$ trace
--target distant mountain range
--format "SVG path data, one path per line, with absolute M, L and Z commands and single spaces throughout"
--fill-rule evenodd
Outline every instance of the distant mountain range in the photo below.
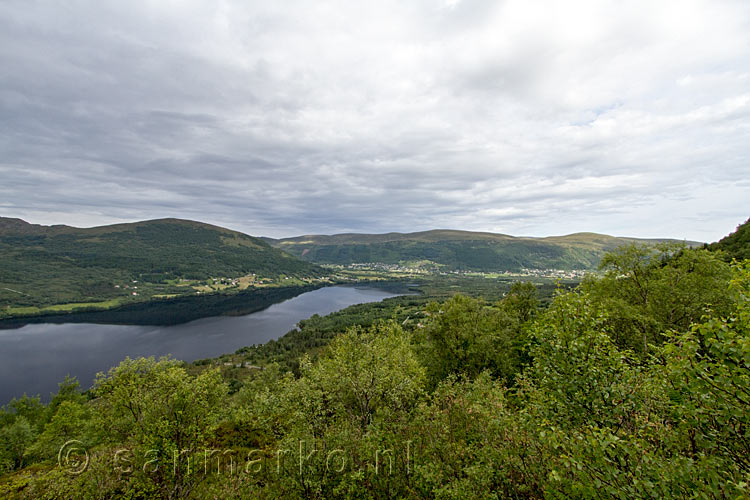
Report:
M 19 219 L 0 217 L 0 309 L 0 315 L 48 313 L 52 307 L 64 312 L 74 308 L 108 308 L 152 298 L 165 298 L 228 289 L 243 290 L 248 287 L 306 285 L 327 274 L 318 264 L 340 264 L 375 263 L 449 270 L 488 271 L 517 271 L 523 269 L 594 269 L 605 253 L 621 245 L 634 242 L 654 243 L 668 240 L 621 238 L 591 233 L 542 238 L 520 237 L 482 232 L 439 230 L 410 233 L 317 235 L 282 239 L 260 238 L 204 223 L 178 219 L 162 219 L 89 228 L 78 228 L 62 225 L 47 226 L 31 224 Z M 745 229 L 721 245 L 739 245 L 735 240 L 748 237 Z M 701 245 L 696 242 L 687 242 L 690 246 Z M 246 277 L 242 284 L 237 277 Z
M 517 271 L 523 269 L 595 269 L 605 253 L 625 244 L 636 242 L 643 243 L 655 243 L 676 240 L 624 238 L 592 233 L 578 233 L 562 236 L 540 238 L 511 236 L 503 234 L 449 230 L 433 230 L 410 233 L 311 235 L 279 239 L 263 238 L 270 244 L 304 260 L 321 264 L 339 264 L 343 265 L 366 263 L 435 265 L 446 270 L 499 271 Z M 688 240 L 687 245 L 694 246 L 703 244 Z

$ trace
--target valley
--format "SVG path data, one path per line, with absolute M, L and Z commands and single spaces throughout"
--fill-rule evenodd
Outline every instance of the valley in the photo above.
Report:
M 342 234 L 330 236 L 305 236 L 282 239 L 259 238 L 209 224 L 179 219 L 163 219 L 90 228 L 34 225 L 19 219 L 0 218 L 0 319 L 43 316 L 111 310 L 141 304 L 217 294 L 248 294 L 270 288 L 314 287 L 372 281 L 423 279 L 435 282 L 439 277 L 458 276 L 510 280 L 525 279 L 580 280 L 587 272 L 594 272 L 606 252 L 631 243 L 657 244 L 668 240 L 642 240 L 587 233 L 545 238 L 524 238 L 492 233 L 440 230 L 410 233 L 364 234 Z

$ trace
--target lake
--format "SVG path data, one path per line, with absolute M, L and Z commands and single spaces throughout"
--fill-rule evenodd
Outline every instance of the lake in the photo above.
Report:
M 253 313 L 240 316 L 214 316 L 172 326 L 145 326 L 97 324 L 93 323 L 31 324 L 12 330 L 0 330 L 0 405 L 26 393 L 30 395 L 40 394 L 46 402 L 67 374 L 77 377 L 84 389 L 90 387 L 97 372 L 106 371 L 127 357 L 171 355 L 180 360 L 191 361 L 231 353 L 244 346 L 263 343 L 280 337 L 294 328 L 299 321 L 315 314 L 325 315 L 355 304 L 374 302 L 399 295 L 377 288 L 345 286 L 334 286 L 310 291 Z

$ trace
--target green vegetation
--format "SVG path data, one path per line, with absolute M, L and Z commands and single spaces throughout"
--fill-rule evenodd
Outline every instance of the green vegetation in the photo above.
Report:
M 728 235 L 717 242 L 713 243 L 709 246 L 712 250 L 720 250 L 724 252 L 727 260 L 738 259 L 736 260 L 750 259 L 750 219 L 737 227 L 736 231 Z
M 232 354 L 188 364 L 170 359 L 128 359 L 100 376 L 92 389 L 82 394 L 75 380 L 66 379 L 46 406 L 37 397 L 16 398 L 0 410 L 0 498 L 122 498 L 529 498 L 683 498 L 740 499 L 750 495 L 750 261 L 732 261 L 744 248 L 738 236 L 745 224 L 728 240 L 700 249 L 671 243 L 623 245 L 602 256 L 598 273 L 586 276 L 581 283 L 517 282 L 503 275 L 402 274 L 410 280 L 382 286 L 416 286 L 423 292 L 356 306 L 322 317 L 315 315 L 277 341 L 244 348 Z M 198 304 L 241 297 L 241 293 L 163 300 L 183 304 L 174 314 L 184 314 Z M 253 291 L 283 294 L 283 286 Z M 368 271 L 361 277 L 376 280 L 383 277 Z
M 48 313 L 63 312 L 72 312 L 76 310 L 107 309 L 119 306 L 121 301 L 115 299 L 105 301 L 82 303 L 58 304 L 41 308 L 33 306 L 19 307 L 7 306 L 6 311 L 10 316 L 21 315 L 36 315 Z
M 406 234 L 392 233 L 381 235 L 351 234 L 328 236 L 308 236 L 279 240 L 257 238 L 208 224 L 176 219 L 166 219 L 82 229 L 65 226 L 44 226 L 29 224 L 19 219 L 0 218 L 0 318 L 23 318 L 126 308 L 134 304 L 218 293 L 230 294 L 269 287 L 314 286 L 338 282 L 417 278 L 424 282 L 455 272 L 481 274 L 482 278 L 516 279 L 507 274 L 531 269 L 529 276 L 543 276 L 534 270 L 550 271 L 546 275 L 578 280 L 580 274 L 553 271 L 594 269 L 606 252 L 636 240 L 586 233 L 546 238 L 519 238 L 498 234 L 440 230 Z M 378 263 L 372 268 L 355 267 L 364 263 Z M 315 264 L 329 265 L 326 270 Z
M 663 240 L 638 240 L 631 238 L 619 238 L 591 233 L 580 233 L 557 237 L 539 238 L 514 237 L 500 234 L 461 231 L 436 230 L 416 233 L 358 234 L 344 234 L 329 236 L 304 236 L 276 240 L 265 238 L 271 244 L 305 260 L 321 264 L 340 264 L 375 263 L 418 267 L 431 270 L 518 271 L 525 269 L 595 269 L 605 253 L 625 244 L 636 242 L 657 243 Z
M 630 245 L 604 257 L 600 276 L 588 276 L 578 288 L 561 287 L 545 301 L 545 288 L 493 279 L 465 277 L 485 286 L 491 298 L 453 294 L 451 281 L 428 281 L 437 297 L 405 296 L 350 308 L 325 317 L 314 316 L 278 341 L 188 365 L 170 359 L 129 359 L 99 377 L 94 389 L 82 395 L 73 380 L 65 380 L 48 406 L 31 396 L 14 400 L 0 412 L 0 496 L 8 498 L 367 498 L 748 498 L 750 489 L 750 262 L 728 264 L 720 253 L 671 245 Z
M 104 309 L 165 296 L 182 296 L 190 294 L 239 291 L 245 289 L 272 286 L 306 285 L 321 278 L 327 273 L 315 265 L 309 264 L 270 246 L 260 239 L 211 225 L 175 219 L 167 219 L 82 229 L 65 226 L 41 226 L 29 224 L 17 219 L 0 218 L 0 317 L 79 310 Z

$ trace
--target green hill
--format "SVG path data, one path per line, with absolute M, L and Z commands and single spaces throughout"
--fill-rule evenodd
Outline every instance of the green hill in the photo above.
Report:
M 737 260 L 750 259 L 750 218 L 742 224 L 739 225 L 735 231 L 709 246 L 710 250 L 720 250 L 724 252 L 728 260 L 737 259 Z
M 592 233 L 579 233 L 563 236 L 542 238 L 520 237 L 491 233 L 448 230 L 433 230 L 412 233 L 311 235 L 276 240 L 265 238 L 269 243 L 307 261 L 323 264 L 344 264 L 367 263 L 400 264 L 418 261 L 428 261 L 447 270 L 504 271 L 516 271 L 523 268 L 536 269 L 592 269 L 597 266 L 603 254 L 623 244 L 634 242 L 649 242 L 654 243 L 666 240 L 645 240 L 630 238 L 621 238 Z
M 208 224 L 178 219 L 164 219 L 83 229 L 60 225 L 46 226 L 30 224 L 20 219 L 0 218 L 0 307 L 18 306 L 40 307 L 55 304 L 97 302 L 109 300 L 139 300 L 152 295 L 180 295 L 188 292 L 197 293 L 184 282 L 219 277 L 236 277 L 253 274 L 270 280 L 288 276 L 302 278 L 321 275 L 321 269 L 271 246 L 261 239 Z

